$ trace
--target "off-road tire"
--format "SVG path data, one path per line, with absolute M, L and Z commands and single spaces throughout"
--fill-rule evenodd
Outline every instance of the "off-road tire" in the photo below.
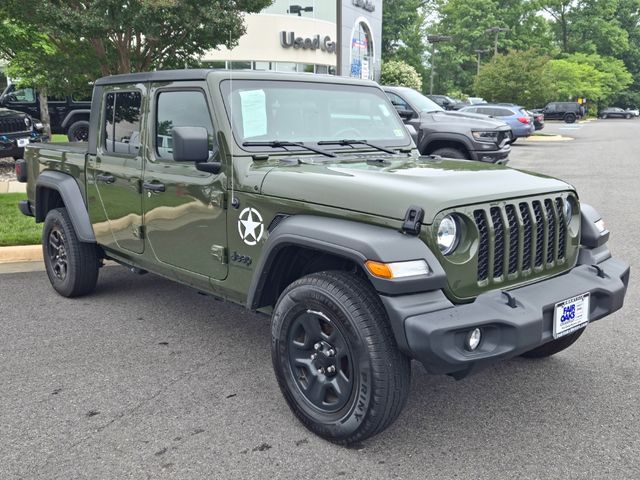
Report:
M 470 160 L 469 156 L 462 150 L 456 148 L 450 147 L 444 147 L 436 150 L 430 153 L 430 155 L 439 156 L 444 158 L 461 159 L 465 159 Z
M 83 120 L 78 120 L 69 127 L 67 131 L 67 136 L 70 142 L 88 141 L 89 125 L 89 121 Z
M 272 361 L 278 384 L 291 410 L 308 429 L 327 440 L 343 445 L 361 441 L 381 432 L 393 422 L 404 408 L 410 387 L 410 359 L 399 351 L 389 324 L 386 312 L 377 294 L 367 282 L 354 274 L 340 271 L 328 271 L 307 275 L 289 285 L 281 295 L 275 307 L 272 318 Z M 314 353 L 323 361 L 334 360 L 338 372 L 332 377 L 323 375 L 311 359 Z M 350 389 L 342 388 L 342 394 L 327 384 L 330 380 L 345 384 L 347 370 L 350 375 Z M 323 341 L 335 348 L 333 356 L 328 357 L 316 348 Z M 330 392 L 336 398 L 334 410 L 324 405 Z M 316 384 L 322 393 L 321 399 L 312 399 L 313 388 Z M 314 336 L 314 321 L 318 326 L 319 341 Z M 291 357 L 300 355 L 303 363 Z
M 576 342 L 583 333 L 586 328 L 582 328 L 574 332 L 558 339 L 553 340 L 521 355 L 523 357 L 533 359 L 546 358 L 562 351 L 566 349 Z
M 87 294 L 95 290 L 99 271 L 99 258 L 96 246 L 92 243 L 84 243 L 79 241 L 65 207 L 50 210 L 45 219 L 42 237 L 43 253 L 46 271 L 53 288 L 61 295 L 65 297 L 74 297 Z
M 577 118 L 575 114 L 571 113 L 569 113 L 564 116 L 564 122 L 570 124 L 575 123 L 576 119 Z

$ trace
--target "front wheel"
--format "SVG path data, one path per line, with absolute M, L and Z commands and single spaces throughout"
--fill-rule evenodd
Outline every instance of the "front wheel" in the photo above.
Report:
M 308 429 L 320 436 L 335 443 L 348 444 L 366 439 L 382 431 L 396 419 L 405 405 L 410 385 L 410 360 L 398 350 L 383 306 L 377 294 L 367 282 L 353 274 L 345 272 L 322 272 L 308 275 L 292 283 L 280 296 L 272 317 L 272 361 L 279 386 L 291 410 Z
M 632 115 L 629 114 L 625 115 L 625 117 L 626 119 L 630 119 L 632 117 L 630 116 Z
M 95 244 L 79 242 L 71 221 L 65 208 L 52 209 L 47 215 L 44 224 L 42 239 L 44 261 L 47 274 L 54 289 L 61 295 L 67 297 L 74 297 L 89 293 L 95 289 L 99 270 L 99 258 Z
M 565 336 L 551 341 L 525 353 L 520 356 L 527 358 L 534 359 L 545 358 L 551 356 L 564 350 L 569 347 L 578 340 L 578 339 L 584 332 L 585 328 L 581 328 L 581 329 Z
M 443 148 L 440 148 L 430 153 L 430 155 L 439 156 L 444 158 L 459 159 L 470 159 L 468 155 L 463 151 L 459 149 L 451 147 L 447 147 Z

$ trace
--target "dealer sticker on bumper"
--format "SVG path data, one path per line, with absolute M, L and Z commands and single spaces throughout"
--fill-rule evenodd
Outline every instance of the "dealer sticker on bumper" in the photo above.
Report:
M 585 293 L 558 303 L 555 306 L 553 334 L 553 338 L 558 338 L 566 335 L 586 326 L 589 321 L 589 309 L 590 293 Z
M 27 138 L 21 138 L 17 139 L 17 146 L 21 148 L 24 147 L 29 144 L 29 139 Z

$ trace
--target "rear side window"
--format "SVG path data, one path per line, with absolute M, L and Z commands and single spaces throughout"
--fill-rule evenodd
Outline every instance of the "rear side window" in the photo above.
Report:
M 212 153 L 215 149 L 215 136 L 211 118 L 204 93 L 200 91 L 164 91 L 159 94 L 157 98 L 156 123 L 156 154 L 160 160 L 173 160 L 172 139 L 172 131 L 174 127 L 202 127 L 207 130 L 209 139 L 209 149 Z
M 140 146 L 140 134 L 141 96 L 140 92 L 126 92 L 108 93 L 105 97 L 105 115 L 104 119 L 105 149 L 107 152 L 125 155 L 137 156 Z

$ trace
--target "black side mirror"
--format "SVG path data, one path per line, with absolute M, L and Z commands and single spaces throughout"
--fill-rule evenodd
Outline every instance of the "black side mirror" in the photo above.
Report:
M 413 118 L 415 113 L 411 110 L 407 109 L 402 109 L 398 108 L 397 111 L 402 120 L 409 120 Z
M 208 131 L 203 127 L 174 127 L 172 130 L 172 139 L 173 159 L 177 162 L 194 162 L 199 171 L 211 173 L 219 173 L 221 166 L 221 162 L 208 162 L 210 157 Z

